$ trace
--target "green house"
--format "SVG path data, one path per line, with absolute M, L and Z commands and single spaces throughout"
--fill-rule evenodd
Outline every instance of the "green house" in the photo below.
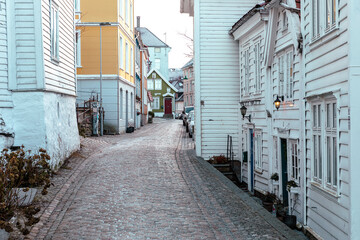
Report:
M 157 118 L 158 117 L 173 118 L 175 113 L 175 94 L 178 90 L 164 77 L 160 73 L 157 69 L 152 69 L 148 74 L 147 79 L 147 83 L 148 91 L 152 93 L 153 101 L 151 104 L 151 108 Z

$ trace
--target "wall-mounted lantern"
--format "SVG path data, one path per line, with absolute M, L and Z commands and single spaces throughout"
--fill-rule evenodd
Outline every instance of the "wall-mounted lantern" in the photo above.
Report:
M 245 116 L 247 111 L 247 109 L 244 105 L 239 109 L 241 110 L 241 114 L 244 120 L 244 118 L 247 118 L 251 124 L 251 114 L 247 116 Z
M 276 100 L 274 102 L 275 108 L 278 110 L 279 109 L 281 104 L 281 99 L 280 101 L 279 96 L 277 96 Z

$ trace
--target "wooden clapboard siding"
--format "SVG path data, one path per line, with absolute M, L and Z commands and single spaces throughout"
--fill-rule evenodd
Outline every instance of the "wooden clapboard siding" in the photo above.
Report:
M 7 24 L 6 15 L 6 5 L 5 0 L 1 0 L 0 3 L 0 37 L 0 107 L 12 107 L 12 104 L 11 93 L 8 89 L 8 57 L 7 37 L 7 33 L 6 22 Z
M 302 8 L 304 21 L 302 26 L 304 41 L 304 46 L 305 96 L 333 91 L 340 91 L 337 101 L 340 112 L 338 115 L 338 127 L 339 131 L 338 140 L 340 157 L 339 162 L 340 171 L 339 176 L 339 184 L 338 197 L 333 196 L 320 188 L 312 184 L 312 159 L 311 102 L 307 102 L 305 112 L 306 161 L 307 195 L 307 225 L 325 239 L 349 239 L 350 229 L 349 221 L 350 195 L 349 184 L 350 180 L 349 171 L 349 146 L 348 111 L 349 107 L 348 82 L 349 78 L 348 69 L 349 65 L 348 50 L 349 49 L 348 42 L 349 37 L 348 30 L 348 1 L 339 1 L 339 28 L 327 34 L 317 41 L 312 42 L 311 29 L 311 0 L 304 0 Z
M 42 0 L 42 6 L 41 10 L 42 16 L 42 27 L 44 55 L 44 63 L 45 85 L 46 90 L 72 95 L 75 95 L 76 86 L 75 75 L 75 56 L 74 33 L 74 9 L 72 0 L 53 0 L 59 7 L 59 63 L 54 62 L 51 58 L 50 23 L 50 0 Z
M 227 135 L 233 136 L 233 145 L 236 159 L 240 158 L 238 150 L 238 144 L 239 94 L 239 67 L 238 44 L 228 33 L 232 25 L 249 10 L 254 6 L 257 1 L 253 0 L 228 0 L 224 1 L 212 0 L 200 0 L 195 2 L 195 46 L 195 84 L 196 99 L 195 102 L 196 124 L 196 136 L 197 154 L 207 159 L 212 156 L 226 153 L 226 145 Z M 202 100 L 204 106 L 199 106 Z M 213 114 L 215 109 L 217 117 Z M 209 132 L 215 130 L 217 132 Z

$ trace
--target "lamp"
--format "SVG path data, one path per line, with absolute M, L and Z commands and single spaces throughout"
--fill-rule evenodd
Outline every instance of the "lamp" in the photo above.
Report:
M 275 108 L 278 110 L 280 106 L 281 102 L 281 99 L 280 101 L 279 96 L 277 96 L 276 100 L 274 102 Z
M 251 124 L 251 114 L 250 114 L 247 116 L 245 116 L 247 111 L 247 107 L 246 109 L 245 105 L 244 105 L 240 108 L 241 114 L 243 117 L 243 119 L 246 118 L 248 119 Z

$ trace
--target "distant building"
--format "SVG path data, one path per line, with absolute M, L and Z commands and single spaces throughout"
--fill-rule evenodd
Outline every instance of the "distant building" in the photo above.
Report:
M 168 58 L 171 48 L 148 29 L 144 27 L 140 27 L 140 23 L 138 23 L 138 27 L 135 29 L 141 34 L 143 43 L 148 49 L 150 56 L 151 69 L 155 69 L 161 73 L 164 78 L 168 81 L 169 80 L 168 63 Z
M 105 133 L 124 133 L 130 122 L 135 122 L 136 118 L 135 107 L 135 88 L 136 84 L 135 69 L 135 48 L 136 46 L 134 38 L 134 0 L 109 0 L 105 5 L 103 2 L 94 0 L 77 0 L 75 5 L 77 16 L 77 58 L 78 90 L 78 102 L 80 103 L 92 96 L 96 95 L 100 95 L 100 24 L 103 24 L 102 28 L 102 70 L 103 82 L 102 86 L 103 98 L 103 106 L 105 111 L 104 128 Z
M 184 73 L 184 106 L 194 106 L 195 102 L 195 81 L 194 68 L 193 59 L 190 60 L 190 61 L 185 64 L 182 68 L 182 69 Z
M 175 111 L 175 96 L 178 91 L 157 69 L 151 69 L 147 77 L 148 89 L 152 96 L 153 100 L 151 104 L 152 111 L 153 111 L 156 117 L 160 117 L 173 118 Z
M 74 152 L 79 149 L 80 144 L 77 125 L 75 104 L 76 98 L 76 87 L 74 27 L 74 9 L 68 7 L 68 3 L 63 1 L 43 0 L 36 1 L 2 0 L 0 11 L 1 17 L 0 33 L 0 39 L 2 43 L 0 47 L 1 54 L 0 83 L 0 149 L 24 145 L 26 149 L 37 151 L 40 147 L 46 149 L 51 157 L 51 166 L 56 167 Z

